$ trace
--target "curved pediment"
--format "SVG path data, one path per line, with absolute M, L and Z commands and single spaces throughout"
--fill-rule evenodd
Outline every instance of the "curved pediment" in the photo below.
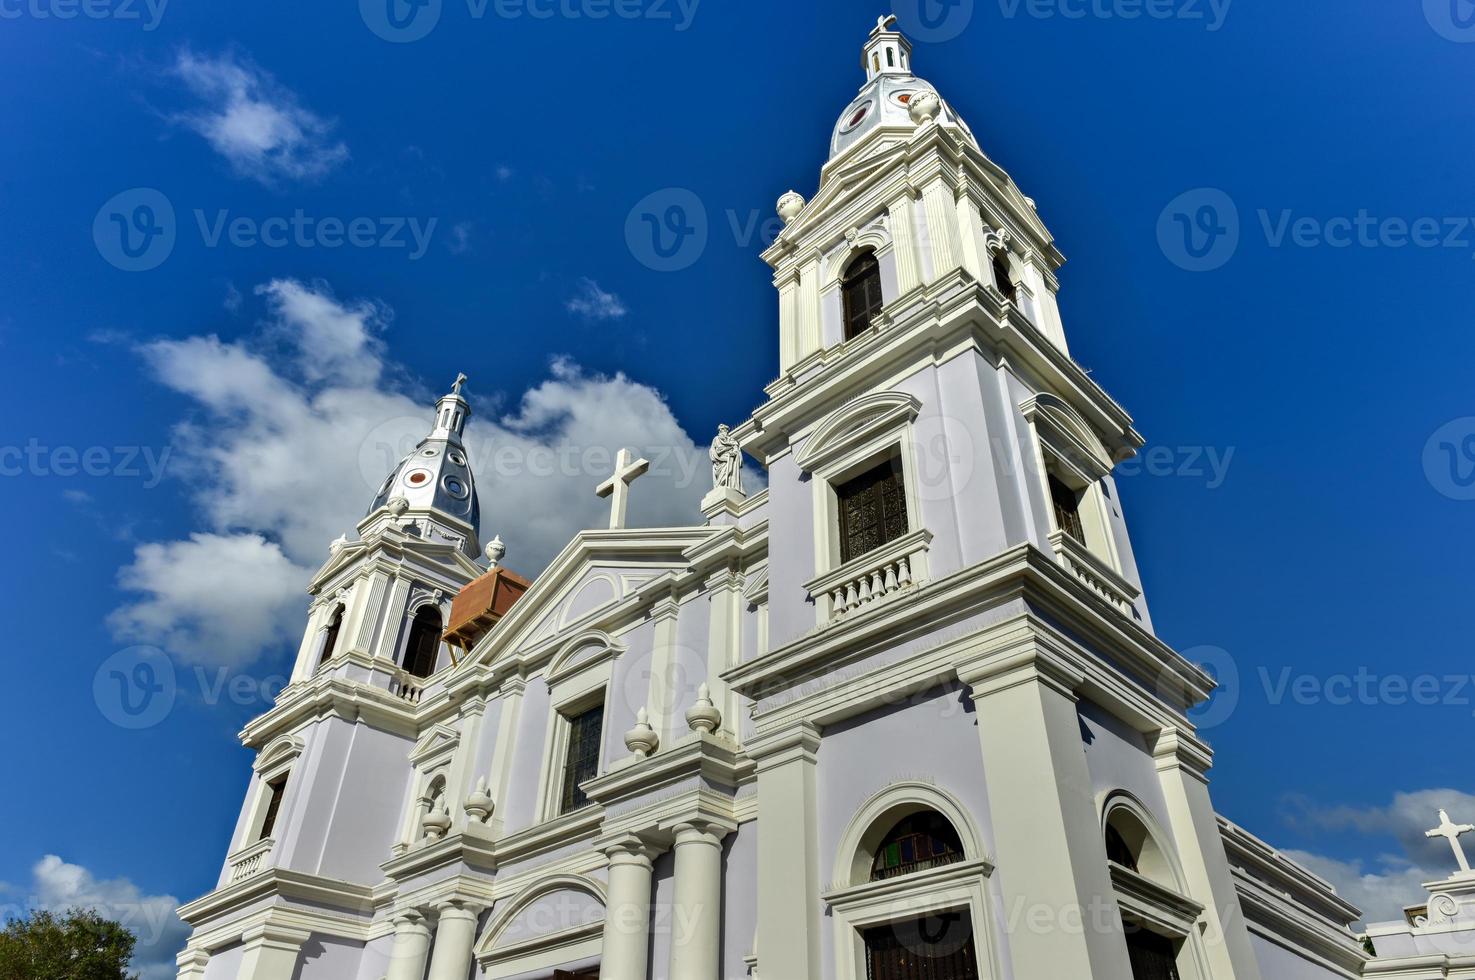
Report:
M 849 402 L 826 418 L 809 436 L 796 456 L 796 462 L 802 471 L 811 472 L 843 454 L 851 447 L 883 432 L 900 428 L 914 420 L 922 405 L 914 396 L 898 391 L 882 391 L 863 395 Z
M 1032 423 L 1047 447 L 1060 463 L 1073 470 L 1084 483 L 1092 483 L 1109 474 L 1114 464 L 1103 442 L 1084 418 L 1064 400 L 1052 394 L 1041 392 L 1021 403 L 1020 409 L 1026 420 Z
M 623 645 L 602 630 L 590 629 L 577 634 L 564 643 L 550 661 L 546 680 L 551 684 L 616 655 L 624 649 Z
M 572 955 L 597 949 L 605 917 L 606 895 L 604 885 L 597 880 L 577 875 L 555 875 L 533 883 L 515 896 L 489 923 L 475 949 L 475 956 L 485 967 L 494 967 L 498 977 L 521 967 L 517 962 L 531 951 L 555 947 L 565 949 Z

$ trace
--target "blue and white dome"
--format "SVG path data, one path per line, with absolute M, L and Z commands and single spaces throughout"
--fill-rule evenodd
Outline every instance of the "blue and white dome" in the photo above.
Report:
M 892 29 L 895 17 L 884 18 L 872 32 L 864 49 L 863 62 L 868 81 L 837 121 L 832 137 L 830 159 L 835 160 L 879 131 L 892 131 L 906 136 L 918 129 L 912 111 L 914 101 L 927 95 L 936 98 L 941 107 L 936 119 L 939 124 L 957 128 L 977 148 L 977 142 L 968 126 L 931 83 L 912 74 L 912 47 L 904 35 Z
M 424 514 L 430 517 L 425 532 L 429 537 L 455 541 L 466 555 L 474 560 L 479 556 L 479 500 L 462 436 L 470 413 L 469 404 L 460 391 L 465 376 L 458 379 L 451 392 L 438 400 L 436 419 L 432 431 L 406 455 L 381 485 L 369 510 L 370 515 L 401 497 L 407 504 L 405 513 L 412 516 Z M 438 515 L 454 518 L 454 524 L 443 527 L 435 524 L 433 518 Z M 457 534 L 456 524 L 469 528 L 470 534 Z

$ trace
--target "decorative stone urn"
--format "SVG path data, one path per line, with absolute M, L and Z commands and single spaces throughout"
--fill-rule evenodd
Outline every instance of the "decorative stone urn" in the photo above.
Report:
M 777 205 L 777 212 L 786 224 L 791 223 L 802 211 L 806 204 L 805 198 L 795 191 L 790 190 L 779 198 Z
M 941 101 L 936 93 L 929 91 L 923 91 L 916 94 L 910 101 L 908 105 L 908 111 L 913 122 L 919 126 L 935 121 L 939 116 L 942 108 Z
M 694 732 L 709 735 L 713 734 L 721 724 L 722 714 L 711 699 L 709 686 L 704 683 L 699 688 L 697 701 L 692 708 L 688 710 L 685 717 L 689 728 Z
M 625 734 L 625 745 L 633 752 L 637 759 L 645 759 L 655 752 L 659 744 L 659 737 L 649 722 L 647 709 L 643 707 L 638 711 L 635 726 Z

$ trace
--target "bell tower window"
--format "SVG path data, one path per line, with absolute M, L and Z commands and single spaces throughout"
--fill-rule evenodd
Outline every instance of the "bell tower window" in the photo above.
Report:
M 1017 299 L 1017 290 L 1011 276 L 1009 266 L 1004 252 L 1000 251 L 993 256 L 992 267 L 996 285 L 1000 293 L 1008 300 L 1014 303 Z
M 902 466 L 899 456 L 893 454 L 878 465 L 835 487 L 839 512 L 841 556 L 842 563 L 865 554 L 907 534 L 909 530 Z
M 868 251 L 858 257 L 847 267 L 842 280 L 842 289 L 844 313 L 844 339 L 849 340 L 867 331 L 883 305 L 879 262 L 873 252 Z
M 260 830 L 257 836 L 257 840 L 264 840 L 272 836 L 286 787 L 288 776 L 284 774 L 267 783 L 266 790 L 267 795 L 266 808 Z
M 344 615 L 344 606 L 340 603 L 335 609 L 325 633 L 319 662 L 319 666 L 326 663 L 333 657 L 340 634 Z
M 434 672 L 438 658 L 442 629 L 442 621 L 439 609 L 432 605 L 426 605 L 417 612 L 413 620 L 405 650 L 402 666 L 412 675 L 422 678 L 428 677 Z
M 1067 486 L 1052 474 L 1049 478 L 1049 489 L 1057 527 L 1080 542 L 1085 543 L 1085 535 L 1079 510 L 1079 494 Z

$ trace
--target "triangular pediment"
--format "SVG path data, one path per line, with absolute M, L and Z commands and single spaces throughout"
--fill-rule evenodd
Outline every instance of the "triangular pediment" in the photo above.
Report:
M 417 766 L 427 762 L 441 761 L 442 757 L 449 758 L 459 743 L 459 732 L 445 725 L 437 724 L 421 735 L 409 756 L 410 761 Z

